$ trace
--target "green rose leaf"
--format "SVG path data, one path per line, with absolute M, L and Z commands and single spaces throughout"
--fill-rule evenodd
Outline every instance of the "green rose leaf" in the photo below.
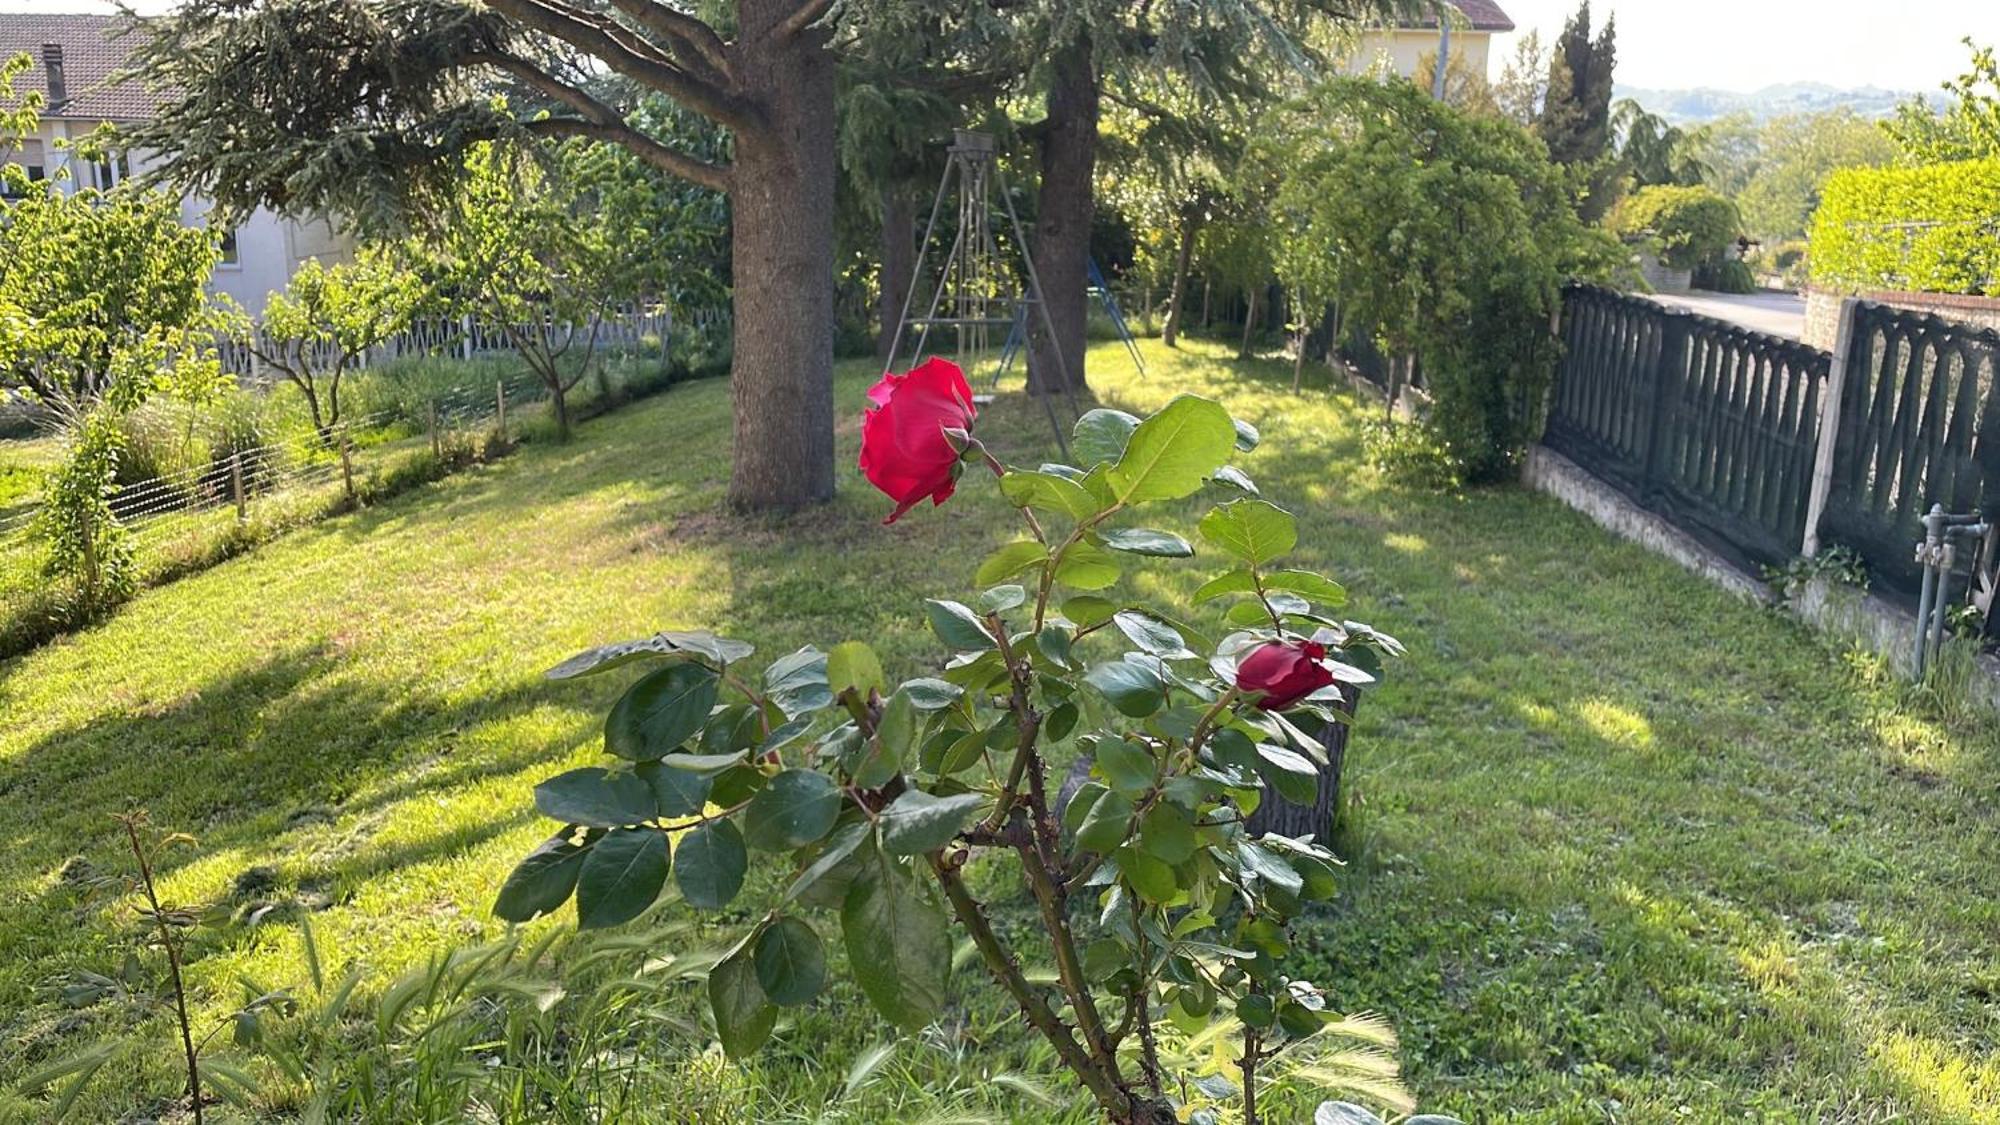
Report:
M 1123 552 L 1158 557 L 1191 557 L 1194 553 L 1192 545 L 1179 535 L 1155 529 L 1114 529 L 1102 533 L 1101 537 L 1106 547 Z
M 1339 583 L 1313 572 L 1297 570 L 1284 570 L 1265 576 L 1264 582 L 1267 589 L 1291 592 L 1330 607 L 1336 607 L 1346 604 L 1346 591 Z
M 1290 514 L 1266 501 L 1246 498 L 1229 502 L 1213 509 L 1200 521 L 1199 532 L 1208 542 L 1254 566 L 1258 566 L 1289 553 L 1297 544 L 1296 522 Z
M 1197 491 L 1205 480 L 1224 464 L 1235 443 L 1235 428 L 1227 411 L 1215 401 L 1182 394 L 1134 429 L 1121 457 L 1106 474 L 1115 497 L 1128 504 L 1185 497 Z
M 588 845 L 575 845 L 564 834 L 547 839 L 526 856 L 508 876 L 494 903 L 493 913 L 505 921 L 523 923 L 558 909 L 567 900 L 576 886 L 583 861 L 588 851 Z
M 815 858 L 793 882 L 785 893 L 781 901 L 789 901 L 806 891 L 850 856 L 870 836 L 871 824 L 864 819 L 844 827 L 831 836 Z
M 978 586 L 991 586 L 1005 581 L 1043 562 L 1047 557 L 1047 548 L 1035 540 L 1018 540 L 1004 545 L 985 559 L 975 573 L 974 580 Z
M 962 697 L 964 689 L 947 681 L 934 678 L 920 678 L 907 681 L 898 689 L 899 693 L 909 697 L 913 706 L 920 712 L 933 712 L 950 707 Z
M 1105 739 L 1097 744 L 1094 766 L 1113 789 L 1135 798 L 1153 785 L 1157 764 L 1152 754 L 1142 745 L 1126 739 Z
M 1013 506 L 1059 513 L 1080 521 L 1095 515 L 1099 507 L 1094 497 L 1076 481 L 1054 473 L 1016 470 L 1008 472 L 1000 480 L 1001 491 Z
M 765 850 L 784 850 L 799 847 L 819 839 L 831 829 L 840 812 L 841 794 L 834 782 L 823 774 L 811 770 L 794 768 L 778 773 L 750 801 L 744 813 L 744 835 L 749 846 Z
M 718 663 L 734 661 L 750 656 L 755 649 L 747 643 L 717 636 L 705 631 L 663 631 L 646 638 L 598 646 L 569 658 L 545 673 L 547 678 L 559 680 L 598 674 L 638 660 L 663 657 L 704 657 Z
M 1110 791 L 1102 794 L 1082 817 L 1076 831 L 1076 844 L 1079 851 L 1107 853 L 1124 842 L 1129 821 L 1134 809 L 1132 801 L 1121 793 Z
M 1268 743 L 1259 743 L 1256 748 L 1260 758 L 1259 771 L 1287 801 L 1300 805 L 1313 805 L 1317 797 L 1319 775 L 1317 766 L 1303 755 L 1284 747 Z
M 1099 590 L 1113 585 L 1121 575 L 1117 558 L 1109 552 L 1087 541 L 1080 541 L 1073 544 L 1065 551 L 1056 571 L 1056 580 L 1064 585 L 1081 590 Z
M 653 828 L 615 828 L 590 847 L 579 872 L 576 894 L 579 929 L 593 929 L 621 924 L 639 916 L 655 901 L 668 876 L 670 857 L 666 834 Z
M 1226 465 L 1215 473 L 1211 479 L 1214 483 L 1222 485 L 1253 496 L 1260 495 L 1259 490 L 1253 481 L 1237 467 Z
M 1233 419 L 1235 450 L 1242 452 L 1251 452 L 1257 447 L 1261 440 L 1260 432 L 1255 426 L 1240 419 Z
M 1072 443 L 1073 454 L 1086 469 L 1095 464 L 1114 464 L 1122 457 L 1133 434 L 1141 424 L 1140 419 L 1126 412 L 1107 408 L 1097 408 L 1084 413 L 1075 424 Z
M 1132 661 L 1118 660 L 1094 666 L 1086 673 L 1085 680 L 1109 701 L 1121 713 L 1134 718 L 1145 718 L 1165 704 L 1165 684 L 1155 669 Z
M 843 936 L 855 979 L 874 1007 L 893 1024 L 913 1033 L 933 1021 L 943 1008 L 951 957 L 951 942 L 944 916 L 921 895 L 897 862 L 880 853 L 863 868 L 847 892 L 841 911 Z
M 1020 584 L 1006 584 L 992 587 L 983 591 L 977 600 L 975 610 L 982 615 L 1006 612 L 1019 607 L 1026 602 L 1026 589 Z
M 1118 606 L 1110 600 L 1092 595 L 1080 595 L 1063 601 L 1060 608 L 1063 616 L 1082 628 L 1087 628 L 1107 622 L 1117 612 Z
M 740 1060 L 754 1053 L 768 1038 L 775 1024 L 777 1011 L 758 982 L 752 949 L 747 944 L 711 968 L 708 980 L 708 993 L 719 1039 L 725 1052 L 731 1059 Z
M 865 789 L 879 788 L 903 770 L 910 757 L 918 727 L 918 713 L 913 701 L 906 692 L 899 690 L 885 704 L 873 738 L 864 742 L 851 773 L 854 784 Z
M 701 909 L 720 909 L 733 900 L 743 884 L 749 858 L 740 829 L 730 820 L 715 820 L 702 825 L 680 838 L 674 865 L 677 885 L 688 904 Z
M 679 663 L 656 670 L 633 683 L 608 713 L 605 729 L 605 747 L 611 754 L 634 761 L 656 760 L 675 750 L 701 729 L 717 699 L 719 681 L 716 671 L 698 663 Z
M 785 1007 L 802 1005 L 816 997 L 824 987 L 826 976 L 825 946 L 812 927 L 800 919 L 786 916 L 765 927 L 755 943 L 753 957 L 756 979 L 766 997 L 774 1004 Z
M 827 655 L 827 678 L 829 690 L 837 697 L 850 688 L 864 701 L 871 691 L 886 690 L 887 680 L 878 657 L 865 642 L 849 641 L 835 646 Z
M 946 645 L 957 651 L 973 651 L 990 649 L 995 646 L 994 638 L 978 615 L 968 607 L 956 601 L 927 599 L 925 605 L 932 629 Z
M 1171 866 L 1137 848 L 1128 845 L 1118 849 L 1116 856 L 1120 871 L 1126 881 L 1144 900 L 1154 903 L 1166 903 L 1174 899 L 1178 893 L 1178 886 Z
M 544 816 L 570 824 L 595 827 L 618 827 L 652 820 L 659 815 L 655 794 L 645 781 L 630 772 L 613 773 L 599 767 L 583 767 L 546 779 L 535 787 L 535 805 Z
M 646 762 L 638 766 L 634 773 L 652 790 L 659 815 L 669 817 L 699 814 L 705 805 L 712 783 L 712 776 L 704 773 L 669 768 L 662 762 Z
M 1127 610 L 1116 613 L 1112 622 L 1126 638 L 1140 650 L 1164 659 L 1190 659 L 1197 655 L 1188 648 L 1182 635 L 1173 627 L 1157 618 L 1139 611 Z
M 1197 589 L 1193 596 L 1194 603 L 1201 604 L 1227 595 L 1254 593 L 1258 586 L 1249 569 L 1237 569 L 1225 573 L 1210 580 Z
M 901 794 L 881 814 L 882 842 L 884 850 L 893 855 L 913 856 L 931 852 L 948 844 L 985 799 L 977 794 L 962 794 L 939 798 L 920 790 L 910 789 Z
M 815 648 L 807 646 L 774 662 L 765 672 L 766 698 L 781 711 L 788 720 L 831 705 L 834 697 L 830 686 L 828 655 Z
M 1195 830 L 1189 814 L 1177 805 L 1165 801 L 1154 804 L 1147 812 L 1140 822 L 1140 836 L 1143 847 L 1147 853 L 1168 864 L 1179 864 L 1193 857 L 1197 844 Z

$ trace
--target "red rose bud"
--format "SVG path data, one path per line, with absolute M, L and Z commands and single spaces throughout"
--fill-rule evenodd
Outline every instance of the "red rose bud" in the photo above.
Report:
M 866 394 L 871 405 L 864 413 L 859 466 L 868 481 L 898 504 L 885 523 L 893 523 L 926 496 L 939 505 L 953 494 L 960 455 L 946 431 L 966 432 L 976 416 L 970 389 L 959 366 L 934 357 L 903 375 L 888 373 Z
M 1310 641 L 1266 642 L 1250 652 L 1239 664 L 1237 671 L 1237 688 L 1241 691 L 1263 693 L 1256 706 L 1267 711 L 1281 711 L 1289 709 L 1314 692 L 1335 682 L 1333 674 L 1319 663 L 1325 656 L 1324 646 Z

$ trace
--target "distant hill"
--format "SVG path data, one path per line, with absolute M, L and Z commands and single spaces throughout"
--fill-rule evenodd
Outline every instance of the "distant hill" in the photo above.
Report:
M 1616 86 L 1614 97 L 1634 99 L 1651 112 L 1673 123 L 1697 123 L 1745 111 L 1758 120 L 1790 114 L 1818 112 L 1846 107 L 1864 117 L 1881 117 L 1890 114 L 1896 105 L 1912 96 L 1912 92 L 1868 87 L 1844 89 L 1820 83 L 1798 82 L 1771 85 L 1749 93 L 1708 88 L 1682 89 L 1656 89 Z M 1939 107 L 1950 100 L 1942 93 L 1926 94 Z

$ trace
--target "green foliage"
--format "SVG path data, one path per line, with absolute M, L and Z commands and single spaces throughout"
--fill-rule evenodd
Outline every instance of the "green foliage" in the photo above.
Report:
M 1576 12 L 1568 19 L 1553 48 L 1541 111 L 1534 125 L 1552 160 L 1583 171 L 1587 187 L 1580 199 L 1581 215 L 1592 220 L 1602 216 L 1615 200 L 1618 163 L 1612 150 L 1611 104 L 1616 52 L 1615 16 L 1608 18 L 1593 40 L 1589 1 L 1581 0 Z
M 1899 106 L 1894 117 L 1882 125 L 1901 150 L 1905 163 L 1929 164 L 2000 158 L 2000 64 L 1992 47 L 1980 47 L 1969 37 L 1962 41 L 1972 54 L 1967 71 L 1941 85 L 1954 99 L 1949 108 L 1939 111 L 1927 98 L 1915 97 Z
M 1302 306 L 1337 299 L 1354 325 L 1371 325 L 1384 351 L 1419 356 L 1435 400 L 1435 429 L 1474 479 L 1499 477 L 1539 432 L 1541 404 L 1557 352 L 1546 326 L 1565 279 L 1605 275 L 1618 252 L 1608 238 L 1583 226 L 1572 207 L 1573 181 L 1523 128 L 1505 120 L 1469 117 L 1434 101 L 1408 84 L 1338 79 L 1269 118 L 1257 148 L 1260 170 L 1277 185 L 1272 210 L 1278 274 Z
M 1689 269 L 1718 265 L 1742 233 L 1736 205 L 1708 187 L 1658 185 L 1643 188 L 1622 200 L 1607 221 L 1611 229 L 1629 240 L 1646 240 L 1657 245 L 1661 259 L 1674 268 Z
M 88 614 L 128 596 L 135 580 L 129 535 L 117 519 L 110 505 L 123 438 L 116 414 L 108 408 L 88 412 L 74 426 L 66 458 L 44 481 L 42 501 L 32 526 L 33 534 L 46 544 L 45 574 L 73 585 L 80 612 Z
M 1759 137 L 1754 169 L 1736 198 L 1748 231 L 1767 243 L 1804 237 L 1828 178 L 1842 168 L 1886 165 L 1896 157 L 1895 146 L 1876 124 L 1844 109 L 1822 113 L 1786 116 L 1766 122 Z
M 1340 659 L 1298 717 L 1331 722 L 1332 685 L 1374 682 L 1368 669 L 1402 650 L 1391 637 L 1330 615 L 1346 598 L 1341 586 L 1310 571 L 1273 569 L 1299 542 L 1295 517 L 1261 498 L 1216 505 L 1199 521 L 1202 538 L 1230 567 L 1215 595 L 1237 598 L 1227 616 L 1239 629 L 1214 643 L 1164 613 L 1114 601 L 1085 610 L 1056 591 L 1108 587 L 1132 558 L 1192 556 L 1188 541 L 1159 529 L 1111 526 L 1130 511 L 1196 495 L 1259 436 L 1211 399 L 1181 395 L 1144 419 L 1100 409 L 1078 421 L 1075 447 L 1088 464 L 1010 471 L 992 461 L 1002 494 L 1020 508 L 1030 538 L 1005 546 L 981 568 L 981 584 L 1023 576 L 965 603 L 932 598 L 924 606 L 934 634 L 956 656 L 935 676 L 886 685 L 879 658 L 862 641 L 796 651 L 749 675 L 750 645 L 701 633 L 670 633 L 581 653 L 551 674 L 569 679 L 648 659 L 657 666 L 627 686 L 605 722 L 605 749 L 628 764 L 571 770 L 537 786 L 536 808 L 562 827 L 516 868 L 494 905 L 501 917 L 523 923 L 574 896 L 580 928 L 622 924 L 648 912 L 668 884 L 671 837 L 679 836 L 683 896 L 710 909 L 728 909 L 756 852 L 776 853 L 790 892 L 760 909 L 708 975 L 709 1008 L 724 1051 L 741 1059 L 771 1036 L 780 1008 L 810 1003 L 827 985 L 825 941 L 802 905 L 835 901 L 849 967 L 861 992 L 890 1024 L 916 1033 L 945 1011 L 955 932 L 969 937 L 986 967 L 1108 1117 L 1125 1120 L 1136 1106 L 1166 1107 L 1185 1078 L 1213 1082 L 1218 1060 L 1196 1061 L 1188 1074 L 1163 1075 L 1157 1037 L 1170 1031 L 1236 1044 L 1227 1054 L 1247 1086 L 1279 1057 L 1336 1021 L 1320 988 L 1280 972 L 1292 918 L 1335 890 L 1333 854 L 1307 841 L 1247 834 L 1242 818 L 1266 799 L 1312 800 L 1318 741 L 1235 686 L 1235 664 L 1255 648 L 1310 635 Z M 1040 905 L 1062 987 L 1057 1001 L 1022 977 L 1017 949 L 993 929 L 966 866 L 976 851 L 1017 860 Z M 1097 766 L 1065 810 L 1049 799 L 1049 756 L 1066 744 L 1093 753 Z M 1265 780 L 1271 756 L 1301 763 L 1304 786 Z M 1102 919 L 1085 933 L 1064 902 L 1091 900 Z
M 370 350 L 405 328 L 430 299 L 430 290 L 387 249 L 370 245 L 352 260 L 327 267 L 310 258 L 294 271 L 285 290 L 270 294 L 260 323 L 254 323 L 238 309 L 230 319 L 230 332 L 266 365 L 297 387 L 306 401 L 315 430 L 329 442 L 342 419 L 341 380 Z
M 1704 183 L 1712 173 L 1696 152 L 1700 142 L 1699 131 L 1684 130 L 1647 111 L 1633 99 L 1622 99 L 1613 106 L 1612 125 L 1619 142 L 1618 158 L 1625 172 L 1640 187 L 1665 184 L 1688 186 Z
M 1985 295 L 2000 289 L 2000 158 L 1912 168 L 1844 170 L 1828 180 L 1825 196 L 1812 221 L 1809 269 L 1815 286 L 1845 292 L 1876 288 Z
M 1362 430 L 1362 447 L 1367 463 L 1388 478 L 1411 487 L 1437 492 L 1454 493 L 1463 485 L 1465 469 L 1429 425 L 1421 421 L 1401 422 L 1390 419 L 1371 419 Z

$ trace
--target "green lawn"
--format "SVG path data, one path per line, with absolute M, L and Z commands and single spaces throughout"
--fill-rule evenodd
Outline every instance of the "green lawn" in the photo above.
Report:
M 1781 616 L 1736 601 L 1545 499 L 1511 488 L 1453 498 L 1405 490 L 1362 467 L 1358 431 L 1369 406 L 1321 385 L 1294 399 L 1287 363 L 1237 364 L 1199 343 L 1178 354 L 1149 344 L 1150 379 L 1138 380 L 1116 344 L 1092 352 L 1101 400 L 1143 410 L 1184 389 L 1215 395 L 1266 435 L 1243 468 L 1301 517 L 1304 561 L 1345 581 L 1357 616 L 1401 635 L 1412 652 L 1364 702 L 1351 764 L 1361 848 L 1343 901 L 1309 925 L 1299 967 L 1349 1010 L 1381 1010 L 1399 1029 L 1406 1077 L 1425 1108 L 1480 1121 L 1964 1121 L 2000 1119 L 2000 839 L 1993 808 L 2000 742 L 1970 723 L 1948 724 L 1869 662 L 1825 644 Z M 303 978 L 296 926 L 247 922 L 259 902 L 309 910 L 326 961 L 367 965 L 371 987 L 441 947 L 499 933 L 485 909 L 502 875 L 543 833 L 527 802 L 531 783 L 571 762 L 587 762 L 618 677 L 552 685 L 539 672 L 578 648 L 667 626 L 704 627 L 756 641 L 763 654 L 863 637 L 907 675 L 932 654 L 917 599 L 964 590 L 976 561 L 1011 534 L 1010 515 L 984 481 L 884 529 L 887 504 L 851 472 L 866 364 L 842 369 L 841 498 L 787 523 L 724 514 L 728 387 L 698 382 L 586 425 L 574 445 L 533 444 L 511 458 L 295 534 L 140 597 L 98 628 L 0 667 L 0 1083 L 112 1034 L 128 1042 L 77 1108 L 78 1121 L 159 1112 L 176 1090 L 168 1022 L 108 1003 L 66 1008 L 59 992 L 76 971 L 116 972 L 133 917 L 80 900 L 78 872 L 124 867 L 108 814 L 135 803 L 200 841 L 163 862 L 173 898 L 235 904 L 247 920 L 200 945 L 190 978 L 212 1014 L 233 1001 L 240 972 L 289 983 Z M 920 1041 L 904 1042 L 877 1080 L 843 1096 L 848 1063 L 890 1033 L 845 986 L 780 1028 L 778 1043 L 742 1073 L 718 1064 L 675 988 L 658 999 L 674 1033 L 624 1044 L 655 1062 L 644 1120 L 912 1120 L 932 1114 L 1077 1121 L 1054 1074 L 973 968 L 958 977 L 963 1011 Z M 1005 459 L 1042 459 L 1047 435 L 1023 402 L 1006 399 L 981 424 Z M 1203 569 L 1164 567 L 1129 581 L 1190 593 Z M 43 1104 L 0 1093 L 0 1115 L 33 1120 Z

